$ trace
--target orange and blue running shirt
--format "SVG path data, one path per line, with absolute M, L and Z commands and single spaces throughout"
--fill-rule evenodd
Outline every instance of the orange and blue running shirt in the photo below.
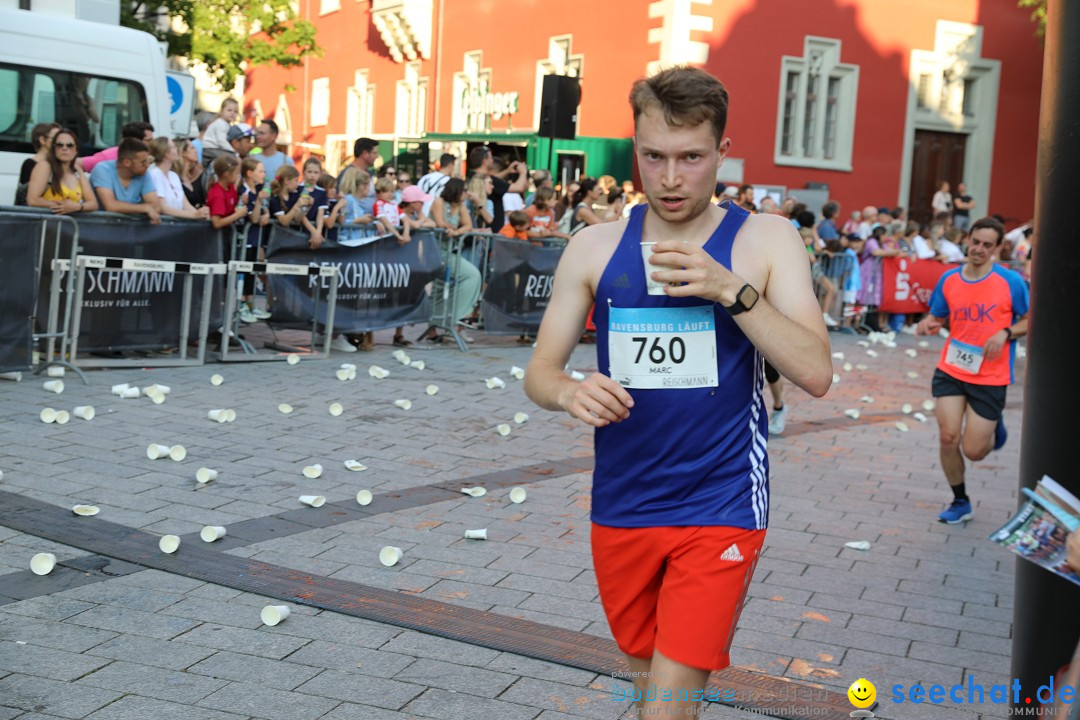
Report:
M 937 367 L 955 379 L 977 385 L 1004 386 L 1013 383 L 1013 366 L 1015 355 L 1015 341 L 1008 343 L 1008 350 L 993 361 L 983 361 L 982 347 L 992 335 L 1013 324 L 1019 316 L 1026 315 L 1029 309 L 1029 292 L 1026 284 L 1018 273 L 994 264 L 989 274 L 977 282 L 963 278 L 962 267 L 951 270 L 941 277 L 931 297 L 929 313 L 938 318 L 949 318 L 949 337 L 943 350 Z

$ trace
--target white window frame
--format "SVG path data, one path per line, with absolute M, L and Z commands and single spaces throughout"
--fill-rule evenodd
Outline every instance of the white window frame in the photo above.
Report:
M 397 135 L 405 137 L 419 137 L 424 133 L 426 120 L 429 82 L 429 78 L 420 76 L 421 61 L 406 62 L 405 73 L 405 79 L 397 82 L 397 101 L 395 109 L 395 131 Z
M 310 125 L 314 127 L 326 126 L 329 122 L 330 108 L 330 77 L 312 79 L 311 88 Z
M 320 0 L 319 16 L 323 16 L 340 10 L 341 8 L 340 0 Z
M 368 82 L 369 69 L 361 69 L 354 72 L 354 84 L 347 89 L 346 104 L 346 117 L 345 134 L 356 137 L 372 135 L 374 103 L 375 99 L 375 85 Z
M 841 62 L 841 40 L 814 36 L 805 36 L 803 57 L 782 56 L 781 63 L 774 155 L 775 165 L 805 167 L 852 172 L 853 141 L 856 116 L 859 66 Z M 788 153 L 784 153 L 785 113 L 789 73 L 798 73 L 798 79 L 794 91 L 793 141 Z M 833 123 L 834 129 L 832 158 L 826 158 L 824 152 L 828 114 L 830 79 L 838 82 Z M 816 100 L 812 105 L 808 103 L 811 74 L 817 77 Z

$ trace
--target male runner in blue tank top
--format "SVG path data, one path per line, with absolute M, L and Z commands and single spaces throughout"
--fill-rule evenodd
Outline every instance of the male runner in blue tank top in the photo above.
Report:
M 647 203 L 635 207 L 627 220 L 587 227 L 571 240 L 556 272 L 553 292 L 526 377 L 526 393 L 542 408 L 565 411 L 596 429 L 592 514 L 593 557 L 602 601 L 616 642 L 627 656 L 637 691 L 639 713 L 690 718 L 698 710 L 709 672 L 728 666 L 731 637 L 763 540 L 768 517 L 767 411 L 762 398 L 764 356 L 794 384 L 820 398 L 829 389 L 832 373 L 828 336 L 806 270 L 805 248 L 791 223 L 776 215 L 751 215 L 733 204 L 711 205 L 716 173 L 732 143 L 724 137 L 728 96 L 722 84 L 702 69 L 676 67 L 635 83 L 630 98 L 635 124 L 635 148 Z M 594 302 L 599 372 L 578 383 L 563 372 Z M 643 264 L 643 244 L 652 251 L 649 269 Z M 647 292 L 646 268 L 657 287 Z

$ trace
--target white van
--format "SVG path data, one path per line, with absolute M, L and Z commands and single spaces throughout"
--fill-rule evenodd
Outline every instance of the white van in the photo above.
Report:
M 29 138 L 35 124 L 55 122 L 76 132 L 80 144 L 79 153 L 81 157 L 118 144 L 123 125 L 140 120 L 153 124 L 156 134 L 168 134 L 170 104 L 163 53 L 157 39 L 147 33 L 123 27 L 24 10 L 0 9 L 0 206 L 13 204 L 21 164 L 34 152 Z

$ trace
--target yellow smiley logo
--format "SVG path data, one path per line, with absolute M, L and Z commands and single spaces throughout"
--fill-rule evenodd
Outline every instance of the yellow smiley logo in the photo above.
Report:
M 876 699 L 876 690 L 875 686 L 864 678 L 860 678 L 850 686 L 847 693 L 849 700 L 854 707 L 864 709 L 873 705 Z

